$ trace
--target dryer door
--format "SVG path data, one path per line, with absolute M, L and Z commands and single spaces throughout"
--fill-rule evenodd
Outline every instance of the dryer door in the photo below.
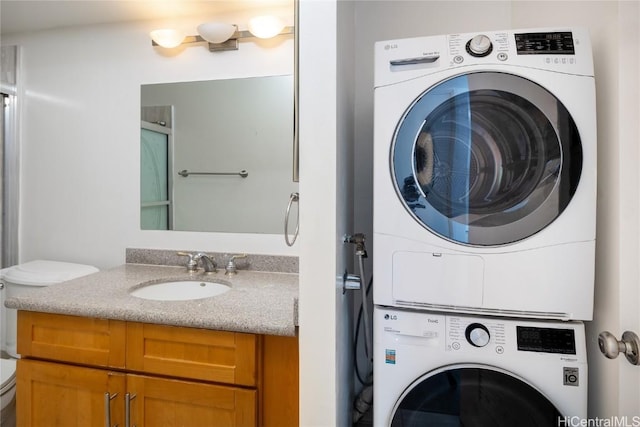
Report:
M 392 415 L 390 427 L 456 426 L 499 427 L 557 426 L 559 420 L 563 419 L 559 411 L 538 391 L 521 380 L 505 372 L 494 370 L 484 367 L 461 367 L 441 370 L 427 374 L 413 383 L 403 394 L 397 402 Z
M 422 226 L 446 239 L 465 245 L 482 246 L 503 245 L 524 239 L 538 232 L 554 221 L 568 205 L 577 188 L 582 168 L 582 151 L 580 137 L 573 119 L 562 103 L 543 87 L 529 80 L 512 74 L 493 72 L 479 72 L 461 75 L 442 82 L 428 89 L 407 109 L 394 134 L 391 153 L 391 171 L 398 195 L 409 212 Z

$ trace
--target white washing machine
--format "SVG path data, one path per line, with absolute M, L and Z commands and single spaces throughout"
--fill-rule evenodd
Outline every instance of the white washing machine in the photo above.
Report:
M 595 90 L 590 39 L 585 29 L 562 28 L 500 31 L 427 37 L 377 42 L 375 48 L 374 193 L 374 303 L 378 305 L 520 317 L 591 320 L 593 304 L 596 207 L 596 127 Z
M 585 337 L 583 323 L 574 321 L 522 320 L 374 307 L 375 334 L 374 355 L 374 427 L 464 426 L 485 427 L 513 427 L 572 425 L 587 418 L 587 366 Z

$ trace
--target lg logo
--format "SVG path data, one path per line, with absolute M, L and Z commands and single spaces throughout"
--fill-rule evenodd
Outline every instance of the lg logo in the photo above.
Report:
M 397 315 L 393 314 L 392 315 L 388 314 L 385 314 L 384 317 L 385 320 L 397 320 Z

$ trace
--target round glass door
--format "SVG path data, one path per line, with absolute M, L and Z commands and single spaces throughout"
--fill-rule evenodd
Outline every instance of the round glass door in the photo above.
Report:
M 444 370 L 420 378 L 405 391 L 394 408 L 390 427 L 456 426 L 495 427 L 532 427 L 557 426 L 562 416 L 555 406 L 538 391 L 521 380 L 500 371 L 475 367 L 464 367 Z
M 400 198 L 411 215 L 424 227 L 446 239 L 466 245 L 485 246 L 508 244 L 524 239 L 538 232 L 554 221 L 568 205 L 577 188 L 582 166 L 582 148 L 576 125 L 563 104 L 543 87 L 527 79 L 510 74 L 493 72 L 479 72 L 461 75 L 442 82 L 425 91 L 407 110 L 397 128 L 392 142 L 391 159 L 392 175 Z

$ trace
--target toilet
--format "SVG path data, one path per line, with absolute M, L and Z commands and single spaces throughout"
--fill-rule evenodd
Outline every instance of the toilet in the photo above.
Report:
M 16 360 L 19 356 L 17 352 L 17 310 L 4 307 L 5 299 L 25 294 L 41 287 L 49 286 L 97 272 L 100 270 L 92 266 L 63 262 L 43 260 L 37 260 L 0 270 L 0 280 L 3 286 L 0 295 L 0 347 L 1 351 L 0 368 L 1 385 L 0 390 L 0 427 L 11 427 L 15 425 L 15 378 Z

